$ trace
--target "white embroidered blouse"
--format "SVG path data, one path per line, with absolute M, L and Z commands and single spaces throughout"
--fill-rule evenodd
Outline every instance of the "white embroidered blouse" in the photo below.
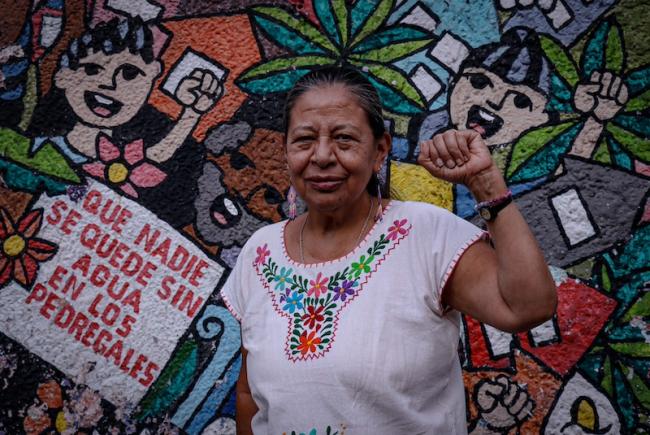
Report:
M 345 257 L 319 264 L 301 264 L 288 257 L 284 243 L 285 222 L 270 225 L 256 232 L 245 245 L 229 278 L 221 291 L 226 306 L 241 323 L 243 347 L 248 350 L 247 369 L 249 386 L 259 410 L 251 422 L 255 434 L 391 434 L 466 434 L 465 399 L 457 351 L 460 317 L 456 311 L 444 311 L 440 303 L 442 289 L 464 251 L 487 233 L 443 209 L 423 203 L 392 201 L 385 209 L 383 219 L 377 222 L 359 246 Z

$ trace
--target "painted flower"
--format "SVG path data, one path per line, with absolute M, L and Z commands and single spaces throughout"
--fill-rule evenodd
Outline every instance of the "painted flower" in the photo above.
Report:
M 109 137 L 101 134 L 98 138 L 97 151 L 99 161 L 83 164 L 83 169 L 92 176 L 117 187 L 130 197 L 138 198 L 138 194 L 134 187 L 145 188 L 151 188 L 161 183 L 167 176 L 164 172 L 145 159 L 144 144 L 142 138 L 126 144 L 122 153 L 118 147 L 112 143 Z
M 318 299 L 322 293 L 323 295 L 327 290 L 327 283 L 330 279 L 327 277 L 323 277 L 321 272 L 319 272 L 315 280 L 310 280 L 309 283 L 311 287 L 307 292 L 308 296 L 313 296 Z
M 283 307 L 283 311 L 287 311 L 290 313 L 294 313 L 296 309 L 300 310 L 304 308 L 302 301 L 303 297 L 304 299 L 304 294 L 295 292 L 290 296 L 286 298 L 286 303 Z
M 316 336 L 317 331 L 314 330 L 307 335 L 307 331 L 304 331 L 299 338 L 300 343 L 296 348 L 301 352 L 302 356 L 309 352 L 313 353 L 317 351 L 317 347 L 315 347 L 321 343 L 321 339 Z
M 48 260 L 56 253 L 57 245 L 43 239 L 34 237 L 41 228 L 43 209 L 36 209 L 23 216 L 15 226 L 6 209 L 0 208 L 0 287 L 4 286 L 12 278 L 23 286 L 28 287 L 34 282 L 38 269 L 38 263 Z
M 355 291 L 353 288 L 357 283 L 356 281 L 344 280 L 343 281 L 340 286 L 335 287 L 333 290 L 335 294 L 333 300 L 335 301 L 339 299 L 344 302 L 348 296 L 352 296 Z
M 267 249 L 267 244 L 262 245 L 264 246 L 260 246 L 256 248 L 257 256 L 255 260 L 255 264 L 257 265 L 264 264 L 266 260 L 266 257 L 270 254 L 270 250 Z
M 286 285 L 292 285 L 293 281 L 291 277 L 293 270 L 290 268 L 281 267 L 280 273 L 274 276 L 272 281 L 276 281 L 275 290 L 284 290 Z
M 315 310 L 314 306 L 309 305 L 307 308 L 307 313 L 302 316 L 302 319 L 309 328 L 312 329 L 320 322 L 324 321 L 324 316 L 320 313 L 322 313 L 325 307 L 321 306 Z
M 368 256 L 368 258 L 364 255 L 362 255 L 359 260 L 359 262 L 353 262 L 351 265 L 352 271 L 351 275 L 357 278 L 363 273 L 370 273 L 371 269 L 369 265 L 374 260 L 374 256 Z
M 407 219 L 400 220 L 395 220 L 390 228 L 389 226 L 387 240 L 396 240 L 399 236 L 407 234 L 407 230 L 404 228 L 407 222 Z

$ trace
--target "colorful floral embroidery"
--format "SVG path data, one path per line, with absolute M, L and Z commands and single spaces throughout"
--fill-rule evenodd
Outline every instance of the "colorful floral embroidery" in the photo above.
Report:
M 346 427 L 345 425 L 340 425 L 338 431 L 335 431 L 331 426 L 327 426 L 325 430 L 324 435 L 344 435 Z M 290 434 L 291 435 L 318 435 L 318 431 L 315 427 L 308 432 L 301 432 L 291 431 Z M 281 435 L 289 435 L 286 431 Z M 323 434 L 322 430 L 320 433 Z
M 294 361 L 321 357 L 330 349 L 336 332 L 340 311 L 357 296 L 372 274 L 400 241 L 409 234 L 410 228 L 406 219 L 394 221 L 386 233 L 382 233 L 358 259 L 331 276 L 327 276 L 319 271 L 314 278 L 305 277 L 295 272 L 293 268 L 279 265 L 272 257 L 267 244 L 258 247 L 256 257 L 253 264 L 265 287 L 270 294 L 276 311 L 290 321 L 290 330 L 286 345 L 286 352 L 289 359 Z

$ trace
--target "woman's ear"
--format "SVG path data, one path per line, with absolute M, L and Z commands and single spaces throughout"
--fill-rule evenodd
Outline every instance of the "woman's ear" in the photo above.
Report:
M 392 146 L 392 140 L 391 135 L 386 131 L 382 136 L 377 143 L 377 156 L 373 168 L 375 173 L 379 171 L 386 160 Z

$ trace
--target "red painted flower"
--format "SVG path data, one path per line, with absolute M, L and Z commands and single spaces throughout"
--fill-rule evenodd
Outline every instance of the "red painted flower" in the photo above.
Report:
M 401 235 L 405 235 L 408 231 L 403 227 L 407 224 L 407 219 L 403 219 L 401 220 L 394 220 L 393 226 L 389 227 L 387 239 L 390 240 L 395 240 Z
M 299 338 L 300 343 L 297 348 L 301 352 L 302 356 L 309 352 L 314 353 L 317 349 L 317 345 L 321 344 L 321 339 L 315 336 L 317 331 L 311 331 L 308 336 L 306 331 L 304 331 Z
M 324 320 L 324 318 L 321 314 L 325 307 L 322 306 L 315 310 L 313 306 L 307 306 L 307 313 L 302 316 L 302 321 L 306 321 L 306 325 L 312 330 L 316 324 Z
M 256 248 L 257 256 L 255 260 L 255 265 L 264 264 L 266 260 L 266 257 L 270 254 L 270 250 L 267 249 L 267 244 L 262 245 L 264 246 L 260 246 Z
M 118 147 L 112 143 L 109 137 L 105 135 L 99 135 L 97 145 L 97 154 L 100 160 L 82 165 L 83 169 L 92 176 L 116 186 L 130 197 L 137 198 L 138 194 L 134 187 L 151 188 L 161 183 L 167 175 L 151 163 L 145 160 L 144 144 L 141 138 L 126 145 L 122 153 Z
M 15 226 L 10 215 L 5 209 L 0 208 L 0 287 L 4 286 L 12 278 L 25 287 L 29 287 L 35 280 L 38 269 L 38 263 L 50 259 L 56 252 L 58 246 L 48 241 L 34 237 L 41 228 L 43 209 L 36 209 L 23 216 Z
M 327 283 L 329 279 L 328 277 L 322 277 L 322 273 L 319 272 L 315 280 L 310 280 L 309 283 L 311 287 L 308 291 L 306 295 L 310 296 L 314 295 L 314 297 L 319 298 L 321 294 L 327 293 Z

